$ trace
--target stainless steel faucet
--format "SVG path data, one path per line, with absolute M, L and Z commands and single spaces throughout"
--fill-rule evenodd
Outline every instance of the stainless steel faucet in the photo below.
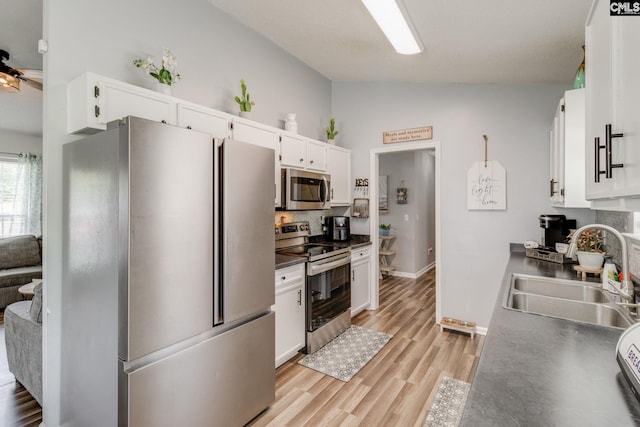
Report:
M 629 309 L 634 308 L 636 309 L 636 318 L 638 316 L 640 309 L 635 302 L 634 287 L 632 281 L 628 278 L 630 277 L 628 261 L 628 250 L 625 238 L 616 230 L 609 226 L 601 224 L 590 224 L 577 229 L 573 235 L 571 242 L 566 254 L 567 257 L 573 258 L 576 254 L 578 237 L 586 230 L 595 228 L 602 229 L 616 236 L 620 242 L 622 254 L 622 270 L 624 273 L 624 277 L 621 282 L 621 286 L 619 293 L 623 301 L 619 304 Z

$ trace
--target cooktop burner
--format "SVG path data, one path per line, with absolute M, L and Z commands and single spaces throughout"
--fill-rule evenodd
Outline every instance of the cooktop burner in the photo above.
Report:
M 310 243 L 308 242 L 310 231 L 308 222 L 294 222 L 296 223 L 276 224 L 275 230 L 276 248 L 276 253 L 283 255 L 305 257 L 311 262 L 335 256 L 343 256 L 350 253 L 350 249 L 342 245 L 316 242 Z
M 297 256 L 314 257 L 336 251 L 343 248 L 336 246 L 328 244 L 311 243 L 303 245 L 280 249 L 281 250 L 276 251 L 281 254 Z

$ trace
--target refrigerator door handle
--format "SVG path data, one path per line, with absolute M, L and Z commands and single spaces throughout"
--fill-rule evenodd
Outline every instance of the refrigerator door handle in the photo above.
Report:
M 220 213 L 222 206 L 222 185 L 223 145 L 223 140 L 214 139 L 214 222 L 214 257 L 213 261 L 214 265 L 213 302 L 213 326 L 224 323 L 223 312 L 223 296 L 222 292 L 223 278 L 223 273 L 221 270 L 222 262 L 221 258 L 224 251 L 224 241 L 221 235 L 223 217 Z

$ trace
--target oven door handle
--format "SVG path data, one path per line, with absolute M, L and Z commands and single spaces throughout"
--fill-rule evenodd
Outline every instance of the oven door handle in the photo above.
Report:
M 309 264 L 307 274 L 313 276 L 333 269 L 341 266 L 348 265 L 352 259 L 348 256 L 335 261 L 329 262 L 321 264 Z

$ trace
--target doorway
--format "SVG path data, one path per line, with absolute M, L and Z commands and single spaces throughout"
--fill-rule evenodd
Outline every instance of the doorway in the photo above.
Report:
M 370 180 L 369 184 L 370 198 L 373 202 L 370 211 L 370 233 L 372 244 L 373 260 L 372 264 L 371 277 L 378 277 L 378 265 L 379 255 L 378 250 L 380 246 L 378 227 L 380 223 L 380 216 L 377 207 L 379 182 L 378 181 L 380 167 L 379 166 L 380 156 L 384 154 L 428 150 L 432 152 L 435 159 L 435 170 L 433 176 L 435 183 L 435 251 L 436 319 L 441 318 L 441 282 L 440 278 L 441 264 L 441 243 L 440 210 L 441 206 L 440 199 L 440 186 L 441 150 L 439 141 L 411 143 L 379 148 L 370 150 Z M 372 280 L 371 299 L 371 310 L 377 309 L 379 304 L 379 280 Z

